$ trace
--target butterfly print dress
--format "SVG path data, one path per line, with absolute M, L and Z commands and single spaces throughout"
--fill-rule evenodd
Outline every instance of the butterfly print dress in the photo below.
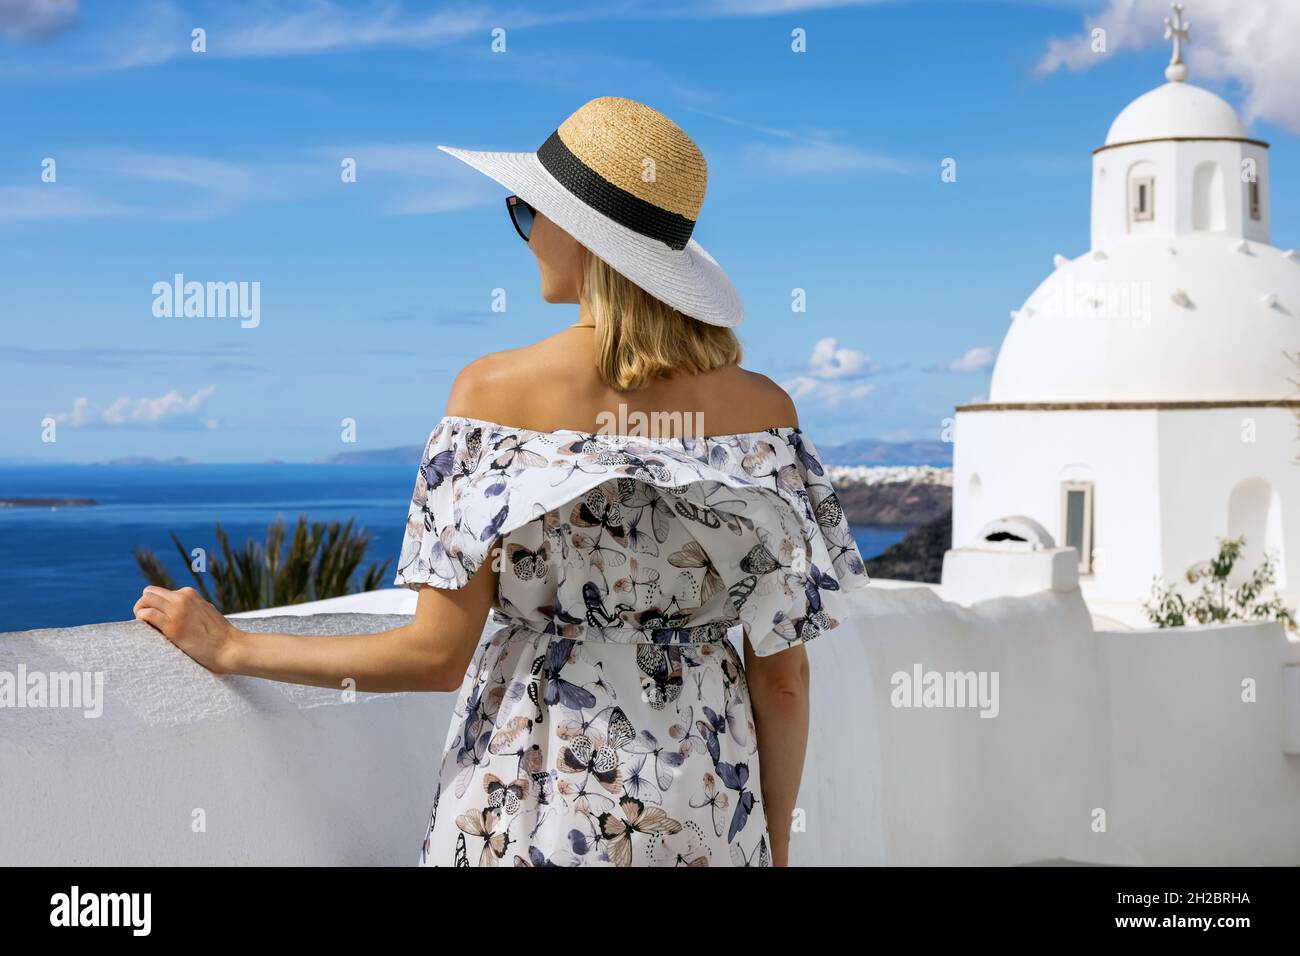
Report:
M 770 865 L 755 729 L 743 662 L 732 640 L 744 632 L 758 656 L 776 653 L 835 628 L 845 615 L 845 591 L 869 582 L 841 507 L 812 444 L 796 427 L 712 438 L 659 440 L 589 435 L 574 431 L 538 432 L 448 416 L 431 433 L 416 482 L 395 583 L 410 587 L 461 588 L 486 560 L 501 572 L 492 620 L 464 678 L 447 738 L 419 863 L 440 866 Z

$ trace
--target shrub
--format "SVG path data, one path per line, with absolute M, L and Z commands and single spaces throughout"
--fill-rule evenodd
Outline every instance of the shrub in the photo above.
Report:
M 169 534 L 190 573 L 197 590 L 224 614 L 283 606 L 355 593 L 351 583 L 372 540 L 369 534 L 353 527 L 353 522 L 310 523 L 304 514 L 298 518 L 285 552 L 286 528 L 279 516 L 268 528 L 265 546 L 249 538 L 242 551 L 232 550 L 226 533 L 219 523 L 214 527 L 221 555 L 209 555 L 207 572 L 194 571 L 190 554 L 174 532 Z M 153 551 L 140 547 L 133 553 L 148 583 L 175 590 L 176 582 Z M 389 561 L 381 565 L 369 564 L 356 591 L 369 591 L 380 587 L 387 576 Z
M 1270 552 L 1248 578 L 1233 589 L 1227 581 L 1245 545 L 1245 537 L 1219 540 L 1218 554 L 1210 560 L 1193 566 L 1186 573 L 1187 583 L 1200 583 L 1200 591 L 1188 601 L 1174 586 L 1166 584 L 1158 578 L 1153 580 L 1152 597 L 1144 605 L 1149 621 L 1160 628 L 1184 626 L 1189 623 L 1206 624 L 1238 620 L 1281 620 L 1291 631 L 1297 627 L 1293 612 L 1284 606 L 1279 596 L 1265 597 L 1265 592 L 1275 584 L 1275 558 Z

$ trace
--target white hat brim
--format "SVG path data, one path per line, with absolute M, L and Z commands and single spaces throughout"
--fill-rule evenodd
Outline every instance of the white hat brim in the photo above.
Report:
M 556 180 L 532 152 L 506 152 L 474 151 L 441 146 L 437 147 L 484 174 L 523 199 L 614 269 L 651 295 L 688 316 L 712 325 L 731 327 L 739 325 L 743 317 L 743 306 L 738 292 L 718 263 L 692 238 L 684 249 L 675 250 L 662 242 L 625 227 L 583 203 Z

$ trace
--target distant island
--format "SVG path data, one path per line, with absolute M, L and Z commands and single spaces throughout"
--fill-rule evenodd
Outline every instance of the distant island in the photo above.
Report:
M 179 456 L 166 459 L 162 459 L 146 456 L 126 456 L 99 463 L 106 465 L 191 465 L 200 463 L 195 460 Z
M 405 465 L 414 468 L 419 467 L 424 446 L 412 445 L 385 449 L 361 450 L 340 452 L 326 458 L 316 460 L 313 464 L 342 465 Z
M 92 506 L 98 503 L 92 498 L 0 498 L 0 507 L 79 507 Z
M 951 469 L 952 444 L 939 441 L 894 442 L 871 439 L 859 439 L 844 443 L 823 445 L 817 448 L 821 459 L 826 465 L 839 469 L 929 468 Z M 313 460 L 309 464 L 386 466 L 395 465 L 418 468 L 424 449 L 424 445 L 404 445 L 386 448 L 346 450 Z M 91 463 L 96 465 L 119 466 L 182 466 L 204 464 L 188 457 L 159 458 L 148 456 L 124 456 L 114 459 Z M 45 464 L 37 459 L 0 459 L 0 465 Z M 259 463 L 266 465 L 281 465 L 290 463 L 278 458 L 268 458 Z M 909 475 L 883 479 L 887 481 L 914 481 L 916 476 Z
M 949 468 L 952 462 L 952 444 L 939 441 L 890 442 L 872 439 L 860 439 L 845 443 L 822 446 L 818 449 L 821 458 L 827 465 L 851 467 L 906 466 L 929 466 Z M 345 465 L 407 465 L 417 468 L 424 448 L 418 444 L 381 449 L 343 451 L 312 463 L 318 464 Z
M 818 450 L 820 456 L 826 464 L 834 466 L 932 466 L 948 468 L 952 465 L 952 443 L 940 441 L 925 441 L 895 442 L 872 439 L 859 439 L 844 443 L 819 445 Z

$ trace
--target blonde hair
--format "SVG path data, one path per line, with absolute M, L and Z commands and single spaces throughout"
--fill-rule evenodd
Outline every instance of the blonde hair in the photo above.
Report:
M 708 324 L 689 317 L 650 295 L 595 255 L 587 251 L 581 297 L 595 323 L 598 371 L 604 383 L 620 391 L 633 391 L 658 378 L 666 378 L 680 372 L 701 373 L 741 362 L 741 345 L 732 329 Z

